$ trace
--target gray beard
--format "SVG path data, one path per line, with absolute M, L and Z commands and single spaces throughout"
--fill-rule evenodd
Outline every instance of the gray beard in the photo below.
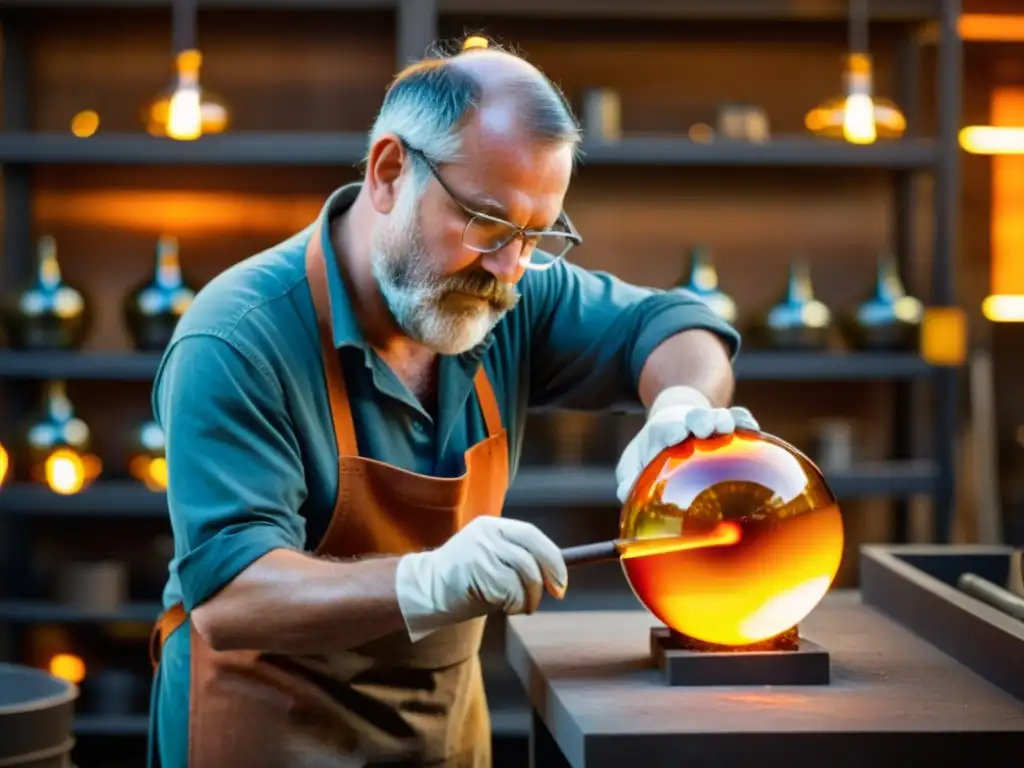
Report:
M 518 299 L 517 291 L 462 312 L 444 306 L 445 295 L 454 290 L 464 288 L 470 293 L 494 290 L 480 285 L 481 279 L 458 276 L 440 278 L 430 270 L 431 259 L 424 246 L 416 218 L 416 191 L 406 187 L 392 213 L 393 220 L 374 240 L 371 257 L 372 272 L 388 309 L 397 324 L 407 336 L 440 354 L 453 355 L 464 353 L 481 343 Z M 413 201 L 403 200 L 408 195 Z

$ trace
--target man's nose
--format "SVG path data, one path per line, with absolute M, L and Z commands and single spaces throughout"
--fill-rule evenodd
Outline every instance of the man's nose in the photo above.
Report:
M 483 255 L 482 266 L 499 281 L 503 283 L 513 285 L 519 282 L 525 271 L 523 263 L 528 256 L 528 251 L 525 250 L 521 239 L 515 238 L 500 249 Z

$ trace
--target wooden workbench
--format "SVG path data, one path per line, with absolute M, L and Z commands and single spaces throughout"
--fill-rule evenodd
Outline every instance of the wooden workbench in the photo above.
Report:
M 835 768 L 877 766 L 884 760 L 910 765 L 986 764 L 980 749 L 1024 755 L 1024 704 L 978 676 L 862 602 L 857 592 L 831 592 L 801 625 L 801 634 L 830 651 L 832 676 L 830 685 L 781 688 L 669 687 L 650 658 L 649 629 L 659 623 L 647 611 L 547 612 L 509 618 L 506 643 L 508 661 L 527 690 L 532 709 L 531 752 L 534 768 L 616 768 L 768 766 Z

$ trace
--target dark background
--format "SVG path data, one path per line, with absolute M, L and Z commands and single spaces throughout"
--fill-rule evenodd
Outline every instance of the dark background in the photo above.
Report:
M 122 475 L 124 436 L 149 413 L 149 361 L 132 357 L 119 312 L 123 295 L 149 272 L 158 235 L 177 235 L 186 275 L 196 288 L 225 268 L 306 226 L 331 190 L 358 177 L 352 151 L 317 156 L 295 133 L 367 131 L 393 72 L 432 40 L 480 32 L 519 50 L 561 86 L 579 113 L 585 88 L 604 87 L 619 92 L 625 134 L 677 136 L 668 148 L 641 143 L 632 162 L 595 150 L 576 174 L 565 207 L 587 242 L 572 255 L 577 262 L 641 284 L 669 287 L 683 274 L 691 246 L 710 245 L 723 288 L 739 303 L 744 322 L 778 299 L 792 255 L 808 256 L 818 297 L 842 314 L 871 290 L 877 251 L 896 248 L 909 290 L 926 301 L 959 305 L 968 315 L 971 352 L 990 352 L 995 363 L 999 488 L 1006 535 L 1022 544 L 1017 429 L 1024 418 L 1024 401 L 1017 398 L 1020 327 L 984 321 L 979 306 L 989 290 L 990 159 L 965 154 L 940 131 L 944 103 L 956 126 L 987 123 L 990 91 L 1001 84 L 1024 84 L 1022 45 L 967 42 L 954 62 L 951 94 L 939 87 L 935 26 L 919 21 L 920 11 L 956 5 L 922 0 L 875 0 L 869 45 L 877 66 L 876 93 L 895 99 L 911 118 L 911 133 L 894 149 L 879 145 L 853 159 L 842 144 L 821 163 L 807 161 L 820 142 L 798 146 L 793 157 L 693 153 L 683 140 L 691 123 L 714 120 L 719 104 L 741 100 L 767 109 L 773 135 L 809 139 L 802 120 L 807 110 L 841 91 L 841 57 L 847 48 L 846 4 L 837 0 L 649 0 L 445 1 L 376 2 L 223 0 L 199 4 L 198 41 L 203 54 L 202 84 L 225 99 L 233 116 L 228 134 L 282 132 L 270 149 L 211 157 L 195 146 L 145 138 L 140 110 L 171 78 L 171 12 L 166 1 L 0 2 L 5 47 L 3 160 L 5 249 L 0 275 L 4 292 L 21 287 L 38 235 L 55 235 L 64 276 L 87 294 L 98 311 L 86 351 L 118 354 L 93 367 L 88 358 L 53 358 L 53 369 L 28 366 L 0 349 L 0 441 L 7 445 L 46 377 L 68 377 L 71 400 L 92 429 L 108 470 L 97 487 L 71 501 L 32 491 L 20 474 L 0 495 L 0 659 L 45 666 L 48 654 L 63 648 L 84 656 L 91 671 L 123 667 L 137 674 L 137 707 L 123 716 L 91 716 L 84 696 L 78 726 L 80 768 L 143 764 L 147 627 L 163 582 L 169 528 L 161 499 L 112 482 Z M 752 409 L 765 429 L 807 447 L 824 419 L 853 425 L 858 469 L 834 480 L 842 498 L 848 548 L 836 586 L 857 586 L 857 547 L 866 541 L 976 541 L 978 493 L 967 370 L 936 372 L 913 355 L 867 366 L 824 358 L 808 369 L 792 356 L 744 354 L 736 401 Z M 614 536 L 618 522 L 612 466 L 638 424 L 634 415 L 536 414 L 509 514 L 534 521 L 565 545 Z M 59 564 L 106 557 L 130 563 L 133 603 L 101 622 L 52 601 Z M 524 700 L 501 658 L 501 625 L 495 622 L 486 645 L 497 740 L 520 750 L 525 732 Z M 617 568 L 598 567 L 576 575 L 569 607 L 637 605 Z M 73 115 L 95 109 L 102 120 L 95 138 L 74 140 L 67 130 Z M 1014 2 L 965 2 L 967 12 L 1012 12 Z M 949 296 L 936 296 L 936 269 L 950 278 Z M 58 138 L 44 147 L 24 139 L 36 131 Z M 954 515 L 949 528 L 935 525 L 936 510 Z M 929 161 L 910 173 L 921 146 Z M 952 204 L 944 208 L 941 194 L 948 180 Z

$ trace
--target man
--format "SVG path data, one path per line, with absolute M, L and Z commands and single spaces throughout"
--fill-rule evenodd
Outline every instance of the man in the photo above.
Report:
M 745 409 L 729 408 L 738 335 L 691 296 L 632 287 L 609 275 L 587 272 L 561 258 L 580 238 L 562 208 L 578 148 L 579 130 L 557 89 L 526 61 L 493 48 L 428 60 L 406 69 L 392 83 L 372 131 L 363 181 L 335 191 L 311 228 L 229 269 L 207 285 L 181 321 L 156 378 L 153 407 L 166 435 L 170 482 L 168 498 L 176 545 L 158 630 L 150 765 L 178 768 L 404 765 L 489 766 L 491 735 L 477 652 L 486 615 L 535 611 L 544 591 L 561 598 L 568 578 L 558 547 L 531 524 L 500 517 L 510 477 L 514 476 L 528 407 L 547 404 L 596 409 L 632 398 L 649 408 L 649 420 L 624 453 L 616 474 L 621 500 L 643 467 L 664 447 L 687 437 L 758 426 Z

